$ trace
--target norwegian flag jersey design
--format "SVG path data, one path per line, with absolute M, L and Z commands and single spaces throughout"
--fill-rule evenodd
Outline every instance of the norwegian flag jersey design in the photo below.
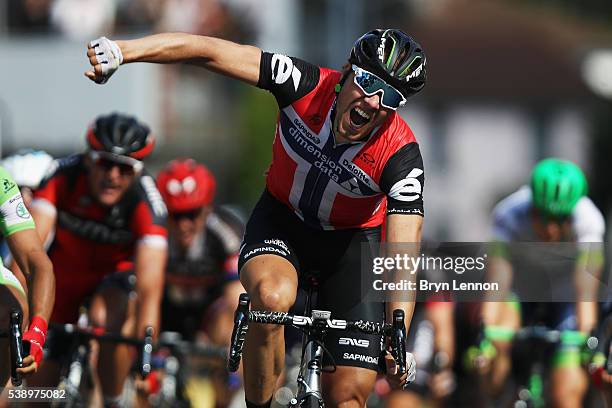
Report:
M 341 72 L 315 66 L 298 59 L 278 54 L 262 53 L 258 87 L 268 90 L 275 96 L 280 108 L 273 146 L 273 159 L 267 175 L 266 187 L 274 197 L 288 206 L 308 225 L 325 230 L 334 229 L 374 227 L 382 224 L 385 213 L 412 214 L 423 215 L 422 191 L 424 179 L 423 163 L 418 144 L 409 126 L 394 112 L 362 142 L 336 144 L 332 128 L 336 94 L 334 88 L 341 78 Z

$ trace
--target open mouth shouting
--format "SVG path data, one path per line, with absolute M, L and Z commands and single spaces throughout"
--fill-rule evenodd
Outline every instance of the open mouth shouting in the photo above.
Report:
M 372 113 L 367 113 L 362 109 L 356 106 L 351 109 L 350 114 L 350 121 L 353 128 L 358 129 L 364 126 L 369 122 L 373 115 Z

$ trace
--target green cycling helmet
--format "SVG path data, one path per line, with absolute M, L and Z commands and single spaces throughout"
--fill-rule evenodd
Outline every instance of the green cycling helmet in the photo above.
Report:
M 587 181 L 585 175 L 578 166 L 569 161 L 552 158 L 541 160 L 534 168 L 531 177 L 531 188 L 534 206 L 546 216 L 557 218 L 565 217 L 570 215 L 578 201 L 587 194 Z

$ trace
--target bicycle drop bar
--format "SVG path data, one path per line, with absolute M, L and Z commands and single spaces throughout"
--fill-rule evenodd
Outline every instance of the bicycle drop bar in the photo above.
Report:
M 228 369 L 233 372 L 237 370 L 240 362 L 245 338 L 249 322 L 264 324 L 275 324 L 296 327 L 303 330 L 316 325 L 323 325 L 322 328 L 327 329 L 387 336 L 391 339 L 393 357 L 398 363 L 399 369 L 402 374 L 407 372 L 406 359 L 404 312 L 400 308 L 393 311 L 393 323 L 384 323 L 360 320 L 354 321 L 335 319 L 320 320 L 285 312 L 257 311 L 249 311 L 249 298 L 247 294 L 241 294 L 238 307 L 235 314 L 234 325 L 228 360 Z
M 361 320 L 353 321 L 337 319 L 327 319 L 324 323 L 324 328 L 328 329 L 379 335 L 394 336 L 394 324 L 367 321 Z M 248 311 L 248 320 L 251 322 L 265 324 L 275 324 L 291 326 L 302 328 L 312 327 L 315 323 L 312 317 L 302 316 L 284 312 Z
M 234 315 L 234 324 L 228 358 L 228 370 L 231 372 L 236 372 L 239 366 L 248 327 L 250 313 L 249 310 L 250 301 L 249 297 L 245 292 L 239 296 L 239 303 Z
M 406 346 L 405 342 L 406 334 L 404 319 L 404 311 L 400 309 L 395 309 L 393 312 L 393 319 L 391 341 L 392 348 L 391 353 L 398 366 L 398 373 L 403 375 L 407 372 L 406 361 Z
M 145 335 L 141 352 L 140 360 L 139 365 L 140 373 L 143 378 L 150 374 L 152 368 L 151 363 L 152 359 L 153 341 L 153 329 L 150 325 L 145 328 Z
M 607 373 L 612 375 L 612 342 L 611 342 L 608 348 L 608 356 L 607 360 L 606 369 Z
M 10 346 L 11 372 L 11 381 L 13 386 L 20 386 L 22 383 L 22 376 L 16 370 L 19 368 L 23 367 L 23 360 L 25 356 L 23 348 L 21 325 L 22 321 L 22 313 L 16 310 L 12 310 L 10 316 Z
M 140 348 L 138 371 L 144 378 L 151 372 L 151 356 L 153 348 L 153 328 L 148 325 L 145 329 L 144 338 L 128 337 L 118 334 L 105 332 L 104 328 L 82 328 L 73 324 L 57 324 L 53 323 L 49 326 L 54 330 L 62 331 L 67 334 L 76 336 L 86 340 L 94 339 L 93 340 L 132 345 Z

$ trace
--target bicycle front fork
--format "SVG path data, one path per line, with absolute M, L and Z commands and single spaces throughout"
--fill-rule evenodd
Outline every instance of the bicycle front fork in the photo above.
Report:
M 303 362 L 297 381 L 298 389 L 295 397 L 290 400 L 289 408 L 296 408 L 303 407 L 303 402 L 307 399 L 316 398 L 319 402 L 319 406 L 323 406 L 322 400 L 321 381 L 323 350 L 319 343 L 311 340 L 307 344 L 304 351 Z

